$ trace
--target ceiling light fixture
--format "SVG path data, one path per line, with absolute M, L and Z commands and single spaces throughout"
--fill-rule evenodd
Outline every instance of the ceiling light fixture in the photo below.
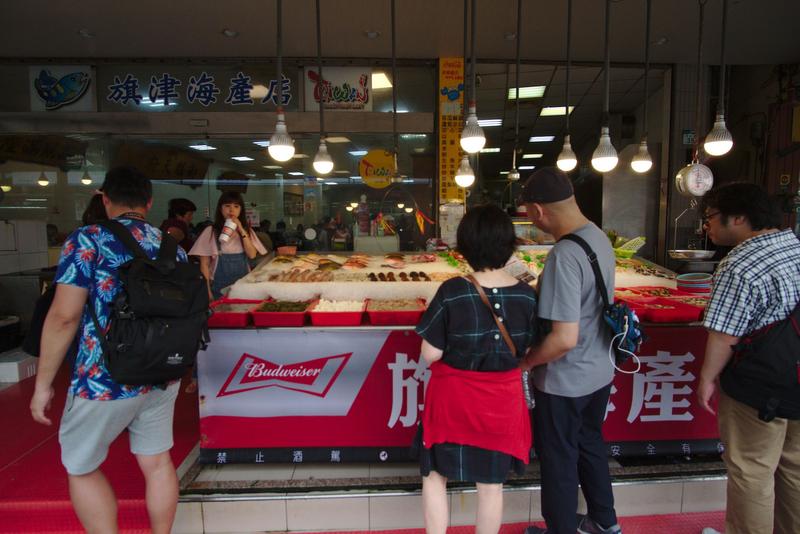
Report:
M 326 136 L 326 141 L 328 144 L 337 143 L 346 143 L 350 142 L 350 139 L 346 137 L 342 136 Z
M 569 109 L 570 113 L 564 113 L 565 119 L 564 139 L 561 152 L 559 153 L 556 164 L 559 169 L 565 172 L 571 172 L 577 165 L 577 157 L 571 146 L 570 131 L 570 124 L 569 120 L 571 111 Z M 566 69 L 565 74 L 566 78 L 565 82 L 565 110 L 569 108 L 569 95 L 571 64 L 571 29 L 572 7 L 572 0 L 568 0 L 567 6 L 566 53 Z M 529 140 L 533 142 L 534 137 Z
M 398 202 L 397 204 L 397 208 L 399 209 L 403 209 L 405 206 L 406 205 L 402 202 Z
M 500 152 L 500 148 L 496 147 L 493 147 L 489 148 L 484 148 L 480 150 L 480 153 L 498 153 Z
M 603 115 L 599 144 L 593 153 L 591 163 L 593 168 L 598 172 L 604 173 L 612 170 L 617 166 L 618 160 L 618 154 L 611 141 L 609 131 L 609 109 L 610 87 L 610 8 L 611 0 L 606 0 L 605 15 L 605 46 L 604 75 L 605 81 Z
M 539 159 L 543 157 L 543 153 L 530 153 L 522 155 L 522 159 Z
M 268 150 L 271 157 L 277 161 L 287 161 L 291 159 L 295 152 L 294 142 L 289 134 L 285 121 L 285 117 L 282 105 L 282 81 L 283 77 L 282 70 L 282 0 L 276 0 L 277 6 L 277 36 L 276 40 L 277 54 L 277 82 L 276 87 L 277 107 L 276 111 L 277 115 L 275 131 L 270 139 L 270 143 Z
M 7 193 L 11 191 L 12 190 L 12 186 L 10 185 L 4 185 L 0 186 L 0 191 L 1 189 L 3 193 Z
M 239 35 L 238 31 L 227 28 L 226 28 L 221 31 L 221 32 L 224 36 L 230 38 L 234 38 L 238 36 Z
M 94 182 L 93 181 L 91 177 L 87 169 L 87 171 L 85 171 L 81 179 L 81 183 L 84 185 L 90 185 Z
M 725 108 L 724 104 L 725 90 L 725 76 L 726 72 L 725 59 L 726 26 L 727 20 L 727 0 L 723 0 L 722 5 L 722 26 L 719 91 L 715 120 L 713 128 L 706 138 L 704 144 L 704 149 L 707 154 L 714 156 L 720 156 L 729 152 L 733 145 L 733 138 L 725 123 Z
M 372 85 L 372 90 L 381 89 L 385 89 L 392 88 L 392 84 L 384 72 L 373 72 L 371 77 Z
M 356 157 L 360 157 L 364 156 L 369 152 L 366 150 L 356 150 L 352 151 L 349 151 L 349 154 Z
M 470 165 L 468 157 L 465 153 L 463 156 L 458 169 L 455 175 L 455 181 L 458 186 L 464 188 L 470 187 L 475 181 L 475 175 Z
M 189 148 L 199 151 L 208 151 L 217 150 L 217 148 L 213 146 L 206 144 L 197 144 L 195 145 L 189 145 Z
M 405 213 L 411 214 L 414 210 L 414 208 L 412 207 L 405 207 L 404 209 Z
M 528 139 L 530 143 L 535 143 L 552 142 L 555 138 L 555 136 L 549 135 L 547 136 L 532 136 Z
M 254 161 L 254 158 L 253 158 L 246 156 L 232 156 L 231 159 L 242 162 L 250 161 Z
M 320 88 L 319 97 L 320 144 L 312 165 L 316 172 L 321 175 L 325 175 L 333 171 L 334 163 L 327 149 L 325 138 L 324 108 L 328 98 L 327 86 L 323 77 L 321 47 L 321 21 L 320 0 L 316 0 L 316 29 L 317 47 L 318 87 Z
M 352 212 L 354 208 L 353 207 L 348 205 L 348 206 L 345 207 L 346 211 L 351 212 Z
M 47 176 L 44 171 L 42 171 L 37 181 L 38 185 L 44 187 L 49 186 L 50 182 Z
M 542 108 L 540 112 L 540 116 L 544 117 L 549 116 L 561 116 L 566 115 L 566 107 L 562 106 L 548 106 Z M 570 115 L 573 111 L 575 106 L 568 106 Z
M 460 144 L 463 150 L 469 154 L 473 154 L 478 152 L 485 146 L 486 140 L 483 130 L 478 122 L 476 110 L 476 57 L 475 53 L 476 31 L 476 0 L 471 0 L 471 45 L 470 60 L 471 64 L 470 73 L 471 78 L 470 87 L 470 95 L 467 115 L 464 128 L 461 135 Z
M 531 166 L 521 166 L 520 165 L 519 170 L 532 170 L 536 168 L 536 166 L 535 166 L 529 165 Z
M 480 119 L 477 121 L 479 126 L 483 128 L 490 127 L 497 127 L 502 126 L 503 119 L 497 118 L 491 119 Z
M 631 160 L 630 164 L 632 169 L 636 172 L 641 174 L 647 172 L 652 168 L 653 162 L 648 150 L 647 140 L 648 134 L 648 102 L 649 96 L 648 83 L 649 69 L 650 25 L 650 20 L 651 0 L 645 0 L 645 23 L 646 27 L 645 34 L 645 62 L 644 85 L 643 133 L 640 143 L 638 151 Z
M 261 140 L 257 141 L 253 141 L 252 143 L 263 148 L 266 148 L 270 145 L 270 141 L 268 140 Z
M 517 99 L 517 94 L 519 94 L 519 99 L 543 98 L 546 86 L 526 86 L 528 87 L 509 88 L 507 98 L 509 100 Z

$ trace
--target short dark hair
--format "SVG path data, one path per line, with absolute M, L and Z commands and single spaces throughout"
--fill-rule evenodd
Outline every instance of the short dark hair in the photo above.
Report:
M 466 214 L 458 226 L 457 233 L 458 250 L 465 258 L 474 271 L 481 271 L 485 269 L 498 269 L 503 267 L 515 250 L 516 237 L 511 218 L 501 209 L 494 205 L 485 204 L 473 207 Z
M 184 198 L 174 198 L 169 201 L 168 218 L 174 218 L 178 216 L 182 216 L 189 212 L 197 212 L 197 207 L 191 200 Z
M 150 180 L 137 169 L 131 166 L 123 166 L 110 169 L 106 174 L 101 190 L 112 203 L 123 206 L 135 208 L 136 207 L 145 207 L 150 201 L 152 197 L 152 185 Z
M 752 183 L 737 182 L 719 186 L 708 192 L 702 200 L 702 209 L 719 210 L 722 224 L 727 224 L 728 216 L 745 216 L 753 230 L 771 229 L 780 227 L 782 223 L 782 216 L 777 204 L 771 199 L 766 191 L 760 186 Z

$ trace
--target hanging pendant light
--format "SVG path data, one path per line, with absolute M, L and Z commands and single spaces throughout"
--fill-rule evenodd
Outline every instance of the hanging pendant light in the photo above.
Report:
M 567 7 L 567 28 L 566 33 L 567 37 L 566 50 L 567 64 L 566 62 L 565 99 L 565 135 L 562 150 L 558 156 L 556 164 L 559 169 L 565 172 L 572 171 L 577 165 L 577 158 L 571 146 L 570 137 L 570 130 L 569 95 L 571 64 L 571 28 L 572 6 L 572 0 L 568 0 Z
M 610 27 L 610 6 L 611 0 L 606 0 L 605 19 L 605 83 L 603 117 L 603 125 L 601 129 L 599 144 L 593 153 L 591 162 L 592 166 L 596 171 L 604 173 L 613 170 L 616 166 L 618 162 L 618 157 L 616 149 L 614 148 L 609 135 L 609 105 L 610 83 L 610 52 L 609 43 L 610 37 L 609 33 Z
M 334 163 L 327 149 L 324 118 L 324 110 L 326 99 L 326 87 L 322 71 L 321 44 L 321 23 L 320 0 L 316 0 L 316 23 L 318 80 L 319 94 L 320 141 L 319 148 L 312 165 L 316 172 L 321 175 L 325 175 L 333 171 Z
M 465 154 L 462 158 L 461 162 L 455 176 L 455 181 L 458 186 L 464 188 L 469 188 L 475 181 L 475 175 L 469 162 L 468 156 Z
M 649 74 L 649 57 L 650 35 L 650 16 L 651 0 L 645 0 L 645 23 L 646 27 L 645 36 L 645 62 L 644 85 L 643 134 L 637 154 L 632 159 L 630 164 L 632 169 L 636 172 L 641 174 L 649 171 L 652 167 L 652 159 L 649 153 L 647 144 L 648 128 L 648 106 L 649 92 L 648 88 Z
M 463 150 L 469 154 L 473 154 L 479 152 L 486 145 L 486 139 L 482 128 L 478 122 L 476 110 L 476 62 L 475 49 L 476 31 L 475 27 L 476 23 L 476 1 L 472 0 L 471 5 L 471 71 L 470 96 L 467 115 L 464 128 L 461 135 L 460 144 Z
M 49 186 L 50 182 L 47 176 L 44 171 L 42 171 L 37 181 L 38 185 L 44 187 Z
M 87 169 L 87 171 L 85 171 L 81 179 L 81 183 L 84 185 L 90 185 L 93 183 L 92 179 L 90 175 Z
M 571 146 L 570 134 L 565 135 L 563 147 L 557 159 L 557 165 L 559 169 L 565 172 L 572 171 L 577 165 L 577 157 Z
M 722 31 L 720 70 L 719 94 L 714 125 L 711 131 L 705 139 L 704 145 L 704 149 L 707 154 L 714 156 L 720 156 L 729 152 L 733 145 L 732 133 L 726 128 L 724 109 L 725 81 L 725 47 L 727 12 L 727 0 L 723 0 Z
M 270 143 L 268 149 L 270 156 L 277 161 L 282 162 L 288 161 L 294 156 L 295 150 L 293 140 L 289 134 L 286 126 L 284 113 L 282 105 L 282 0 L 277 0 L 277 85 L 276 89 L 277 105 L 276 111 L 277 117 L 275 130 L 270 139 Z

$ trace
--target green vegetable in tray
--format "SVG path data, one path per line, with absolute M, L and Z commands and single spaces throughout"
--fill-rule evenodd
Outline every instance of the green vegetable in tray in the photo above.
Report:
M 260 305 L 257 311 L 262 312 L 304 312 L 309 304 L 306 302 L 278 301 L 266 301 Z

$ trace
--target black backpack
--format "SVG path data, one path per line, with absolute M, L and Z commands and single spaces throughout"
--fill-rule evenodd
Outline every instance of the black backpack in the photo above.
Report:
M 96 223 L 112 232 L 135 257 L 119 268 L 120 289 L 111 306 L 108 329 L 104 334 L 93 306 L 89 304 L 88 308 L 100 340 L 106 366 L 113 380 L 119 384 L 138 385 L 160 384 L 182 377 L 194 364 L 198 350 L 205 349 L 208 340 L 207 322 L 209 301 L 206 281 L 196 264 L 176 261 L 177 242 L 166 233 L 162 233 L 161 245 L 156 259 L 151 260 L 125 226 L 117 221 L 111 220 Z
M 35 303 L 28 330 L 24 339 L 21 345 L 21 349 L 28 354 L 35 357 L 39 357 L 40 353 L 40 345 L 44 322 L 54 299 L 56 284 L 52 282 L 43 293 L 38 298 Z
M 722 373 L 720 380 L 723 391 L 732 398 L 758 410 L 760 419 L 769 422 L 776 417 L 788 419 L 800 419 L 800 302 L 788 318 L 766 326 L 755 331 L 742 338 L 738 344 L 733 347 L 734 355 Z

